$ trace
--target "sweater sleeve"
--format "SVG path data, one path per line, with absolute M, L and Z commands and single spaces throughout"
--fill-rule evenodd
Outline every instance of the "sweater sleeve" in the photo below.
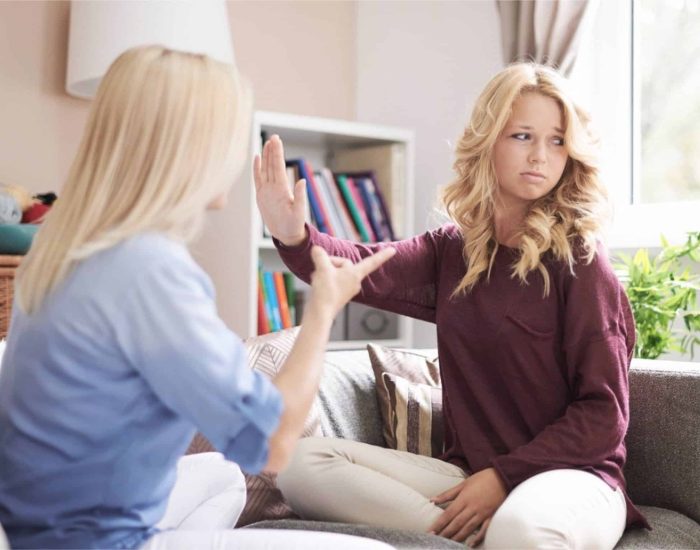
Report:
M 564 315 L 563 349 L 567 368 L 575 373 L 571 401 L 563 415 L 536 435 L 530 442 L 492 460 L 492 464 L 500 474 L 509 489 L 539 473 L 560 468 L 594 469 L 611 485 L 616 486 L 625 460 L 624 437 L 628 426 L 629 412 L 628 372 L 635 341 L 634 323 L 629 303 L 622 287 L 603 253 L 599 252 L 591 264 L 577 266 L 576 275 L 567 277 L 563 285 Z
M 268 461 L 268 439 L 277 428 L 283 407 L 282 399 L 276 387 L 259 373 L 248 368 L 244 346 L 238 337 L 227 328 L 216 312 L 213 287 L 209 279 L 194 263 L 173 257 L 164 257 L 153 262 L 138 279 L 123 302 L 122 315 L 129 317 L 113 326 L 122 351 L 164 405 L 199 429 L 226 458 L 236 462 L 248 473 L 258 473 Z
M 428 232 L 413 238 L 390 243 L 362 244 L 336 238 L 322 233 L 307 224 L 308 237 L 304 243 L 294 247 L 286 247 L 278 241 L 274 241 L 284 262 L 294 274 L 306 282 L 310 281 L 313 265 L 310 254 L 312 245 L 319 245 L 330 255 L 347 258 L 356 263 L 362 259 L 388 246 L 396 247 L 397 253 L 381 267 L 364 279 L 360 293 L 352 300 L 374 307 L 430 322 L 435 322 L 436 288 L 440 246 L 442 240 L 445 236 L 443 228 Z

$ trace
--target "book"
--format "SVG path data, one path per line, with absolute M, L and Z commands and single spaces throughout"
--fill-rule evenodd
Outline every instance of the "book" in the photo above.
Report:
M 361 242 L 371 242 L 367 228 L 365 226 L 359 211 L 360 206 L 356 204 L 353 194 L 350 189 L 350 185 L 346 176 L 341 174 L 336 174 L 335 179 L 338 187 L 351 215 L 360 237 Z
M 258 271 L 258 282 L 259 288 L 261 292 L 263 300 L 265 312 L 265 320 L 267 323 L 267 329 L 265 333 L 274 331 L 274 322 L 272 316 L 271 302 L 268 297 L 268 293 L 267 289 L 265 285 L 263 272 L 261 263 L 259 264 Z
M 371 180 L 365 177 L 359 178 L 352 178 L 356 186 L 364 203 L 366 215 L 375 235 L 377 242 L 388 240 L 388 236 L 385 237 L 382 227 L 382 214 L 377 200 L 370 190 Z
M 289 272 L 283 272 L 283 276 L 286 293 L 291 320 L 296 325 L 300 324 L 300 320 L 297 316 L 296 301 L 296 289 L 294 280 L 295 276 Z
M 332 185 L 337 194 L 337 188 L 335 188 L 335 182 L 329 182 L 322 170 L 317 170 L 313 173 L 324 200 L 328 206 L 328 214 L 331 218 L 336 233 L 336 237 L 343 239 L 352 239 L 352 235 L 349 228 L 347 227 L 345 219 L 341 215 L 341 211 L 343 207 L 340 195 L 336 196 L 330 190 Z
M 338 205 L 333 197 L 330 193 L 325 177 L 320 170 L 315 170 L 314 175 L 315 181 L 319 190 L 322 200 L 327 205 L 327 212 L 330 219 L 330 222 L 335 232 L 335 236 L 345 239 L 349 238 L 338 212 Z
M 353 178 L 349 177 L 347 179 L 348 186 L 358 207 L 358 211 L 369 236 L 369 242 L 377 242 L 377 237 L 373 230 L 368 218 L 362 197 L 356 183 Z
M 322 193 L 318 183 L 316 181 L 312 165 L 306 161 L 301 161 L 306 170 L 307 178 L 308 176 L 307 182 L 310 182 L 312 188 L 318 202 L 318 206 L 320 214 L 323 219 L 323 223 L 325 226 L 325 232 L 332 236 L 336 236 L 336 231 L 329 213 L 329 207 Z
M 265 308 L 265 301 L 262 288 L 262 284 L 258 283 L 257 288 L 257 334 L 262 335 L 266 334 L 270 332 L 269 327 L 269 323 Z
M 290 315 L 285 285 L 282 272 L 277 271 L 272 273 L 278 300 L 282 325 L 283 329 L 291 328 L 293 325 Z
M 361 240 L 360 235 L 356 228 L 346 204 L 342 197 L 332 172 L 327 168 L 322 168 L 321 171 L 328 186 L 331 195 L 336 206 L 348 239 L 358 242 Z
M 292 159 L 286 161 L 287 166 L 291 166 L 295 168 L 299 178 L 304 179 L 306 182 L 307 197 L 309 202 L 312 220 L 318 229 L 323 232 L 328 233 L 328 229 L 324 218 L 321 212 L 318 198 L 314 190 L 312 182 L 307 172 L 303 159 Z
M 373 203 L 375 213 L 380 223 L 383 236 L 391 241 L 395 241 L 395 235 L 392 221 L 392 217 L 382 193 L 381 189 L 376 182 L 374 171 L 367 171 L 369 172 L 347 173 L 346 175 L 356 180 L 359 178 L 363 179 L 363 183 L 369 194 Z
M 405 149 L 402 144 L 390 143 L 389 144 L 375 145 L 349 149 L 339 149 L 334 151 L 331 157 L 331 169 L 336 173 L 373 171 L 375 175 L 375 184 L 380 188 L 388 210 L 392 216 L 393 227 L 401 231 L 405 230 L 405 215 L 403 203 L 403 197 L 406 190 L 406 172 Z
M 272 272 L 266 271 L 263 274 L 263 278 L 266 296 L 270 304 L 272 327 L 272 331 L 275 332 L 282 329 L 282 324 L 279 303 L 273 278 Z

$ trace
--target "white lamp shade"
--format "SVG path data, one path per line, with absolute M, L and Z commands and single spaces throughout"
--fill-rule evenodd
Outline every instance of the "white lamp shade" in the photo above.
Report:
M 168 0 L 114 0 L 110 1 L 88 0 L 72 0 L 71 5 L 69 42 L 66 87 L 68 94 L 83 98 L 93 98 L 102 78 L 113 61 L 126 50 L 141 45 L 161 45 L 172 49 L 205 54 L 217 60 L 233 64 L 234 57 L 226 5 L 223 0 L 190 1 Z

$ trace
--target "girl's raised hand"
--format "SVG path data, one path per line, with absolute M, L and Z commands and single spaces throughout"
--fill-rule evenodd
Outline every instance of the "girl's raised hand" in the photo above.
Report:
M 306 180 L 300 180 L 296 182 L 292 191 L 287 177 L 283 145 L 279 136 L 273 135 L 265 144 L 262 151 L 262 157 L 256 155 L 254 161 L 254 176 L 256 191 L 256 201 L 264 222 L 273 236 L 287 246 L 292 246 L 302 243 L 306 237 L 305 222 Z

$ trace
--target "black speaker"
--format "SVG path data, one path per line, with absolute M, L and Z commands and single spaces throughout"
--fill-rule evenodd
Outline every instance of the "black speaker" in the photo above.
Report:
M 396 314 L 380 310 L 358 303 L 349 303 L 347 310 L 347 338 L 350 340 L 365 340 L 396 339 L 399 335 L 399 316 Z

